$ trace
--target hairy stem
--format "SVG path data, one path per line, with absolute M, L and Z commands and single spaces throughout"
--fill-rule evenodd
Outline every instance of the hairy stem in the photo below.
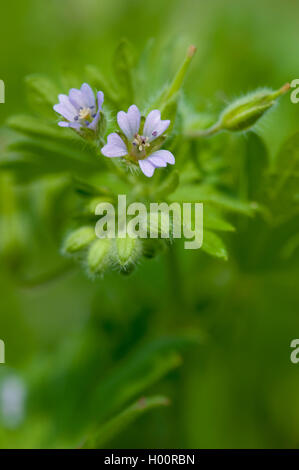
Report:
M 187 137 L 193 138 L 197 138 L 208 137 L 216 134 L 222 130 L 220 124 L 217 122 L 212 126 L 206 129 L 196 130 L 187 131 L 186 134 Z

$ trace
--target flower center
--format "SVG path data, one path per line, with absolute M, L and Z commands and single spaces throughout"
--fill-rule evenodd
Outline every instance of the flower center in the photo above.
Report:
M 79 113 L 75 118 L 76 122 L 77 120 L 82 121 L 86 121 L 91 122 L 91 121 L 96 115 L 94 112 L 94 106 L 90 107 L 81 107 L 79 111 Z
M 79 114 L 79 119 L 86 119 L 90 118 L 91 114 L 91 109 L 88 107 L 84 108 L 81 108 Z
M 139 152 L 145 152 L 146 148 L 150 147 L 149 139 L 148 137 L 140 136 L 139 134 L 135 134 L 134 139 L 132 143 L 136 149 L 138 149 Z

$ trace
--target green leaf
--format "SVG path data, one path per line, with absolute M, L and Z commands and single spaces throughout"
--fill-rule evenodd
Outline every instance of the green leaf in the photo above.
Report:
M 293 197 L 298 187 L 299 169 L 299 132 L 297 132 L 284 142 L 279 151 L 273 167 L 272 173 L 275 178 L 274 186 L 272 189 L 272 196 L 277 198 L 282 191 L 291 198 Z
M 203 215 L 203 226 L 204 230 L 207 228 L 211 230 L 222 231 L 227 231 L 231 232 L 235 230 L 234 226 L 224 219 L 221 215 L 216 209 L 206 205 L 204 206 Z
M 74 144 L 70 142 L 67 146 L 58 144 L 56 142 L 50 143 L 49 141 L 27 140 L 20 140 L 10 145 L 9 150 L 26 153 L 38 156 L 42 160 L 46 162 L 51 166 L 57 165 L 58 168 L 67 168 L 71 169 L 73 165 L 78 165 L 78 168 L 94 170 L 99 170 L 101 166 L 101 159 L 96 157 L 95 153 L 91 152 L 87 148 L 81 147 L 76 143 Z
M 169 400 L 165 397 L 161 396 L 154 396 L 152 397 L 144 397 L 135 402 L 113 418 L 101 426 L 100 429 L 86 440 L 81 448 L 104 448 L 105 444 L 129 426 L 140 416 L 152 409 L 161 406 L 165 406 L 169 404 Z
M 274 225 L 278 225 L 294 217 L 299 211 L 298 201 L 299 191 L 299 132 L 296 132 L 283 143 L 279 151 L 272 167 L 268 175 L 267 186 L 267 191 L 268 199 L 267 204 L 269 209 L 272 214 L 272 222 Z
M 96 186 L 81 180 L 77 177 L 73 178 L 73 184 L 76 192 L 82 196 L 84 197 L 105 196 L 110 198 L 114 196 L 110 189 L 106 187 L 102 186 Z
M 44 121 L 39 118 L 33 117 L 29 115 L 16 115 L 11 117 L 7 121 L 7 125 L 14 130 L 27 136 L 32 137 L 42 138 L 53 139 L 61 141 L 68 143 L 73 140 L 80 140 L 80 138 L 76 136 L 76 134 L 68 129 L 59 128 L 57 124 L 50 124 Z
M 59 89 L 51 80 L 44 76 L 36 74 L 25 77 L 25 81 L 28 101 L 33 110 L 45 116 L 50 117 L 53 119 L 55 115 L 55 113 L 53 109 L 53 105 L 58 102 L 58 95 L 61 91 Z
M 176 95 L 173 97 L 165 103 L 165 105 L 161 107 L 161 115 L 163 119 L 165 119 L 170 120 L 170 124 L 167 130 L 167 134 L 170 134 L 175 125 L 178 107 L 178 96 Z
M 98 158 L 87 148 L 80 148 L 77 143 L 70 142 L 67 146 L 55 142 L 32 140 L 23 140 L 15 142 L 9 146 L 10 153 L 3 158 L 0 163 L 0 168 L 5 169 L 10 169 L 19 175 L 21 179 L 25 174 L 25 179 L 32 179 L 45 174 L 62 173 L 68 173 L 74 176 L 78 176 L 93 174 L 98 171 L 104 166 L 103 159 Z M 32 172 L 31 178 L 29 173 Z
M 179 171 L 175 170 L 171 172 L 171 173 L 162 183 L 159 188 L 155 191 L 155 198 L 158 200 L 174 192 L 178 186 L 179 184 Z
M 114 89 L 112 85 L 108 84 L 105 77 L 102 74 L 98 68 L 92 65 L 86 65 L 86 73 L 88 82 L 99 91 L 104 91 L 105 103 L 108 102 L 114 106 L 117 106 L 119 103 L 120 97 L 118 93 Z
M 257 208 L 256 204 L 243 201 L 224 193 L 220 192 L 212 186 L 204 185 L 198 185 L 190 184 L 179 187 L 170 197 L 170 201 L 185 202 L 197 202 L 210 203 L 228 211 L 240 213 L 248 216 L 252 216 Z
M 201 248 L 204 251 L 208 254 L 212 256 L 226 260 L 228 259 L 228 256 L 226 248 L 223 242 L 219 236 L 212 232 L 204 230 L 203 237 L 203 244 Z
M 180 90 L 183 84 L 184 79 L 193 57 L 196 51 L 196 47 L 192 45 L 188 48 L 186 56 L 181 66 L 177 72 L 172 82 L 171 83 L 162 94 L 157 103 L 159 107 L 165 108 L 163 107 L 174 97 L 175 97 Z
M 7 125 L 14 130 L 24 135 L 44 142 L 47 147 L 57 143 L 64 145 L 67 153 L 73 152 L 74 155 L 78 154 L 82 155 L 83 159 L 93 162 L 98 158 L 98 150 L 94 143 L 83 139 L 70 129 L 66 129 L 59 127 L 56 123 L 52 124 L 35 117 L 27 115 L 17 115 L 7 119 Z
M 114 69 L 115 77 L 117 81 L 122 98 L 122 104 L 128 106 L 134 102 L 134 98 L 133 79 L 132 75 L 133 59 L 132 54 L 131 47 L 129 43 L 126 39 L 122 39 L 116 49 L 113 63 Z
M 288 259 L 292 257 L 299 246 L 299 235 L 297 232 L 296 234 L 291 236 L 283 245 L 283 247 L 280 252 L 281 258 L 286 259 Z
M 90 415 L 97 417 L 98 420 L 102 419 L 108 415 L 114 410 L 119 409 L 128 401 L 139 395 L 146 389 L 158 381 L 170 371 L 177 367 L 181 364 L 181 359 L 177 351 L 189 346 L 198 345 L 200 341 L 198 332 L 191 333 L 175 337 L 162 338 L 153 342 L 134 352 L 130 357 L 125 359 L 116 369 L 112 370 L 110 375 L 106 380 L 102 380 L 89 398 L 90 411 Z
M 5 154 L 0 162 L 0 171 L 5 171 L 7 170 L 13 172 L 17 182 L 28 183 L 35 179 L 40 177 L 45 174 L 45 170 L 40 167 L 42 166 L 35 162 L 30 159 L 30 156 L 21 156 L 10 154 L 6 155 Z
M 243 176 L 241 183 L 242 185 L 242 196 L 247 198 L 249 200 L 259 201 L 264 193 L 265 185 L 265 173 L 269 162 L 268 159 L 268 152 L 265 144 L 261 137 L 250 131 L 246 137 L 246 149 L 244 161 Z

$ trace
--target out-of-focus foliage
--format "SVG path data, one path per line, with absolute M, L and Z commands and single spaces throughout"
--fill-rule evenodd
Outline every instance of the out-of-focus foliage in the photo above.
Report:
M 0 39 L 1 64 L 0 77 L 6 83 L 6 103 L 0 105 L 0 274 L 0 336 L 6 343 L 6 365 L 0 365 L 0 447 L 297 447 L 299 438 L 297 419 L 299 379 L 297 369 L 289 360 L 290 341 L 298 335 L 298 175 L 298 107 L 286 96 L 247 133 L 224 133 L 206 138 L 189 137 L 195 129 L 205 129 L 216 122 L 226 103 L 245 93 L 265 86 L 275 89 L 296 78 L 298 58 L 296 43 L 299 8 L 298 2 L 260 1 L 167 1 L 163 2 L 78 0 L 43 2 L 32 0 L 2 7 Z M 204 203 L 204 244 L 200 251 L 184 251 L 182 242 L 145 241 L 131 276 L 120 276 L 118 271 L 129 272 L 126 255 L 131 248 L 115 246 L 114 270 L 101 279 L 89 280 L 79 265 L 63 255 L 70 245 L 76 254 L 94 242 L 87 227 L 94 227 L 94 207 L 100 200 L 114 201 L 119 192 L 134 200 L 138 191 L 92 144 L 57 126 L 57 117 L 52 109 L 58 94 L 85 82 L 105 92 L 108 132 L 115 128 L 115 113 L 135 102 L 145 113 L 167 97 L 163 111 L 175 123 L 167 145 L 176 155 L 176 166 L 170 171 L 161 169 L 147 184 L 145 199 Z M 169 87 L 190 42 L 199 48 L 185 79 L 184 91 L 169 97 Z M 72 234 L 81 227 L 80 247 Z

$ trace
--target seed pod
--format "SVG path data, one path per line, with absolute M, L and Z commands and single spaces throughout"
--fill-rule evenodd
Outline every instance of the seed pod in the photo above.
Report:
M 122 270 L 126 271 L 133 265 L 134 265 L 141 254 L 142 248 L 142 243 L 140 239 L 127 236 L 126 238 L 116 238 L 116 258 L 118 263 Z
M 63 246 L 63 252 L 70 254 L 74 254 L 86 248 L 96 237 L 95 231 L 94 227 L 88 226 L 84 226 L 70 233 L 66 239 Z
M 263 89 L 249 94 L 237 100 L 229 105 L 222 113 L 216 127 L 221 130 L 238 131 L 246 130 L 255 124 L 260 117 L 275 104 L 275 100 L 289 89 L 291 85 L 287 84 L 280 89 L 274 92 L 268 89 Z
M 107 238 L 98 239 L 93 242 L 89 249 L 87 257 L 87 264 L 88 274 L 93 277 L 104 272 L 110 264 L 111 260 L 110 254 L 112 245 L 112 240 Z

